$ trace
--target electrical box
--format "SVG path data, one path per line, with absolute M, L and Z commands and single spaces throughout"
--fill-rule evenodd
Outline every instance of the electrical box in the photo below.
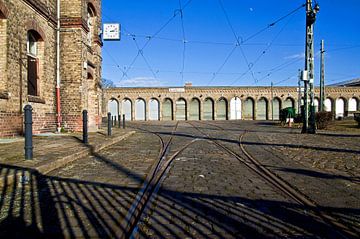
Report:
M 308 81 L 309 80 L 308 77 L 308 71 L 307 70 L 303 70 L 302 72 L 301 70 L 301 80 L 304 81 Z

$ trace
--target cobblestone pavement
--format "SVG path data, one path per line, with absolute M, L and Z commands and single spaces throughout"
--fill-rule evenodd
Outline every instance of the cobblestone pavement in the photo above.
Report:
M 360 181 L 359 162 L 360 144 L 358 135 L 328 133 L 322 132 L 316 135 L 303 135 L 296 129 L 282 128 L 267 122 L 239 121 L 204 122 L 180 122 L 167 153 L 167 159 L 188 143 L 192 143 L 175 158 L 155 195 L 148 204 L 132 236 L 136 238 L 339 238 L 343 236 L 352 237 L 346 232 L 340 232 L 323 220 L 309 208 L 296 202 L 252 171 L 232 155 L 226 152 L 211 141 L 208 136 L 230 149 L 240 154 L 239 138 L 246 131 L 242 139 L 245 149 L 263 165 L 315 202 L 322 210 L 331 215 L 347 226 L 347 230 L 359 235 L 360 221 Z M 158 159 L 162 145 L 160 139 L 165 143 L 171 138 L 176 122 L 134 122 L 127 124 L 138 132 L 127 139 L 99 152 L 73 162 L 46 175 L 42 175 L 24 168 L 22 180 L 1 189 L 0 206 L 0 234 L 10 237 L 27 238 L 120 238 L 124 236 L 125 221 L 128 211 L 146 178 Z M 197 126 L 201 131 L 196 130 L 191 124 Z

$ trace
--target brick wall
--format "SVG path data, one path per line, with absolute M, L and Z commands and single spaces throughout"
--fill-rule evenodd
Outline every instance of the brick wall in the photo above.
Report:
M 98 120 L 100 109 L 99 103 L 101 99 L 101 90 L 99 87 L 101 76 L 101 43 L 98 38 L 98 30 L 101 25 L 101 0 L 75 0 L 64 0 L 62 3 L 62 26 L 65 30 L 62 34 L 62 39 L 61 43 L 62 48 L 68 50 L 61 53 L 62 65 L 61 71 L 62 77 L 62 93 L 61 98 L 63 114 L 64 127 L 68 130 L 75 130 L 82 129 L 81 122 L 82 112 L 84 109 L 88 110 L 89 116 L 89 128 L 93 131 L 98 129 Z M 88 15 L 88 2 L 90 2 L 95 14 L 95 23 L 93 35 L 91 36 L 92 42 L 89 43 L 88 39 L 89 29 L 87 25 Z
M 0 0 L 1 8 L 6 8 L 8 12 L 6 18 L 6 26 L 1 20 L 1 38 L 5 40 L 6 47 L 1 47 L 0 56 L 0 65 L 5 66 L 5 70 L 0 66 L 1 73 L 0 96 L 0 120 L 4 124 L 0 129 L 0 135 L 10 135 L 22 132 L 22 109 L 27 104 L 31 104 L 34 109 L 34 114 L 39 121 L 35 123 L 34 128 L 39 131 L 55 131 L 54 122 L 54 116 L 56 107 L 55 102 L 56 39 L 55 22 L 55 0 L 51 1 L 45 0 L 22 0 L 10 1 Z M 38 45 L 40 67 L 39 68 L 38 93 L 37 97 L 32 97 L 28 96 L 27 81 L 27 34 L 29 30 L 34 30 L 41 36 L 41 40 Z
M 56 79 L 56 0 L 0 0 L 0 123 L 0 136 L 22 133 L 22 110 L 26 104 L 32 104 L 34 111 L 34 130 L 39 132 L 56 131 L 56 91 L 55 87 Z M 62 28 L 61 37 L 61 97 L 63 125 L 67 130 L 78 131 L 82 130 L 81 118 L 83 109 L 87 109 L 89 113 L 89 124 L 92 129 L 96 130 L 98 126 L 97 120 L 99 115 L 101 96 L 101 91 L 99 84 L 101 77 L 101 42 L 97 36 L 101 21 L 101 0 L 61 0 L 61 24 Z M 27 48 L 26 44 L 27 38 L 27 30 L 36 30 L 41 36 L 42 40 L 39 44 L 40 76 L 38 88 L 40 93 L 35 97 L 28 97 L 27 92 Z M 90 47 L 87 43 L 89 29 L 87 25 L 87 9 L 89 1 L 95 9 L 96 15 L 93 40 Z M 91 72 L 92 78 L 88 80 L 88 72 Z M 20 119 L 12 121 L 15 116 Z M 86 70 L 84 66 L 85 62 L 88 66 Z

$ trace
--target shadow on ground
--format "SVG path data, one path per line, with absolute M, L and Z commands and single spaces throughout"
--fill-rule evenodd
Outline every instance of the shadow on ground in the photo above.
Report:
M 35 171 L 24 168 L 0 165 L 0 174 L 6 182 L 9 177 L 15 177 L 14 183 L 8 184 L 1 189 L 0 205 L 0 232 L 1 238 L 117 238 L 124 233 L 123 220 L 137 192 L 138 188 L 125 187 L 104 183 L 99 183 L 74 179 L 69 179 L 42 175 Z M 223 196 L 174 191 L 165 189 L 160 190 L 157 200 L 155 209 L 150 216 L 150 220 L 143 219 L 139 231 L 139 236 L 163 238 L 170 234 L 172 238 L 183 238 L 183 236 L 204 237 L 244 237 L 258 238 L 281 237 L 289 235 L 301 238 L 312 237 L 316 235 L 326 238 L 338 238 L 337 234 L 324 222 L 310 214 L 311 208 L 306 208 L 295 203 L 290 203 L 268 200 L 255 200 L 233 196 Z M 360 208 L 323 208 L 323 210 L 339 216 L 346 223 L 354 222 L 354 218 L 359 219 L 354 223 L 359 223 Z M 137 180 L 142 180 L 139 176 L 135 174 L 131 176 Z M 128 170 L 129 175 L 134 174 Z M 117 169 L 123 171 L 122 167 Z

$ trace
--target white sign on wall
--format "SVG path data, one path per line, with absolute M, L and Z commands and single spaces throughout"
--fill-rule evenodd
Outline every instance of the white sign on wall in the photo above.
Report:
M 169 88 L 169 92 L 176 93 L 184 93 L 185 92 L 185 88 Z
M 120 24 L 118 23 L 105 23 L 103 26 L 103 40 L 120 40 Z

